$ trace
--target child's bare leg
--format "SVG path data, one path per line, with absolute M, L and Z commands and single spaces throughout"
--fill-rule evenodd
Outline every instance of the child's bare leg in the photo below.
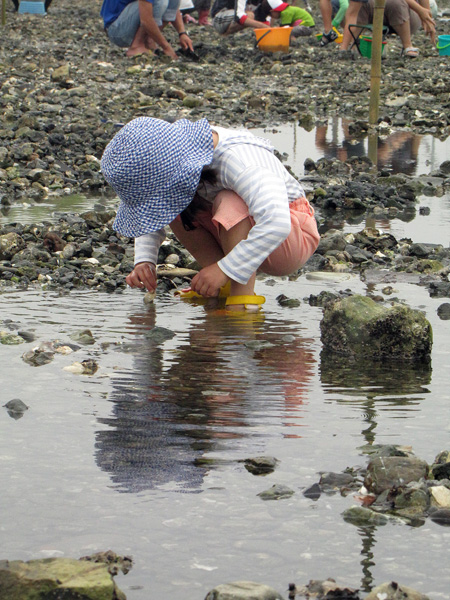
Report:
M 208 231 L 200 227 L 193 230 L 187 231 L 180 220 L 175 220 L 170 223 L 172 231 L 180 242 L 195 258 L 202 268 L 215 263 L 224 257 L 224 252 L 215 239 Z
M 250 220 L 246 218 L 227 231 L 221 224 L 219 227 L 219 237 L 220 237 L 224 253 L 227 254 L 241 241 L 247 238 L 248 234 L 252 227 Z M 254 274 L 246 284 L 241 284 L 231 279 L 231 296 L 244 295 L 254 295 L 254 290 L 256 274 Z M 229 305 L 227 309 L 234 310 L 244 310 L 244 305 Z

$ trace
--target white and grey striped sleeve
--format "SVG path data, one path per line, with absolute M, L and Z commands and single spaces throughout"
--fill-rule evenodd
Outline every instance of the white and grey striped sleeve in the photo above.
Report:
M 134 263 L 135 265 L 141 262 L 151 262 L 156 265 L 157 263 L 159 248 L 166 236 L 165 235 L 164 228 L 156 231 L 147 233 L 142 236 L 135 238 L 135 254 Z
M 289 235 L 291 228 L 291 222 L 288 197 L 284 179 L 279 175 L 258 166 L 252 166 L 240 172 L 228 187 L 234 191 L 244 200 L 248 207 L 249 213 L 255 220 L 255 224 L 250 231 L 248 237 L 237 244 L 218 264 L 222 271 L 232 279 L 242 284 L 247 283 L 249 279 L 262 263 Z

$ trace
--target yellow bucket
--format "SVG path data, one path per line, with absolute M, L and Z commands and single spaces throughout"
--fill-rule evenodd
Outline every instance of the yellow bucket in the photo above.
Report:
M 284 52 L 288 52 L 289 50 L 290 36 L 292 31 L 292 27 L 276 27 L 270 28 L 254 29 L 256 40 L 256 46 L 265 52 L 275 52 L 279 51 Z

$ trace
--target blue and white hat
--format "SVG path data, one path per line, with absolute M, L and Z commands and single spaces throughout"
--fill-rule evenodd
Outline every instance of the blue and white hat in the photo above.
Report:
M 108 144 L 101 159 L 101 169 L 105 178 L 115 191 L 121 200 L 113 227 L 121 234 L 128 237 L 138 237 L 152 231 L 156 231 L 169 223 L 187 207 L 192 200 L 198 185 L 203 167 L 211 163 L 213 156 L 213 141 L 211 128 L 206 118 L 195 122 L 184 119 L 172 123 L 149 117 L 140 117 L 131 121 L 120 130 Z

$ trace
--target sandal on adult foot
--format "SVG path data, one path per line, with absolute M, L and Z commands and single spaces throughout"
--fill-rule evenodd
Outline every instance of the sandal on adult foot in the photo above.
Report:
M 237 296 L 230 296 L 226 299 L 225 306 L 240 305 L 244 306 L 245 310 L 252 311 L 260 311 L 261 305 L 265 303 L 265 297 L 257 295 L 239 295 Z
M 320 42 L 320 46 L 323 47 L 334 41 L 338 38 L 338 34 L 332 29 L 327 33 L 323 32 L 322 37 Z
M 419 49 L 414 47 L 406 47 L 408 48 L 403 48 L 401 52 L 401 55 L 409 58 L 417 58 L 419 54 Z

